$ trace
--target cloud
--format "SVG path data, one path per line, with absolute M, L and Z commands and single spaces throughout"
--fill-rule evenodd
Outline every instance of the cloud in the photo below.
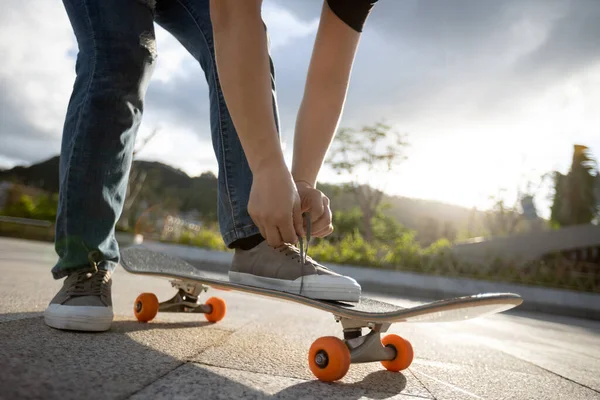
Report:
M 55 155 L 59 150 L 60 134 L 66 107 L 74 77 L 74 67 L 68 52 L 72 49 L 73 41 L 70 27 L 64 11 L 53 2 L 20 2 L 12 0 L 3 4 L 3 11 L 0 15 L 0 52 L 2 59 L 0 66 L 0 142 L 0 156 L 20 161 L 34 161 Z
M 282 8 L 277 7 L 267 2 L 262 11 L 262 16 L 268 28 L 268 32 L 274 32 L 269 37 L 270 50 L 274 51 L 285 46 L 292 45 L 295 40 L 304 38 L 312 35 L 316 32 L 319 22 L 317 16 L 308 21 L 299 20 L 296 15 Z
M 483 2 L 475 0 L 460 0 L 449 2 L 427 2 L 417 0 L 381 1 L 376 4 L 367 22 L 355 64 L 346 115 L 357 115 L 359 108 L 363 114 L 395 116 L 397 120 L 420 119 L 432 114 L 464 112 L 483 113 L 497 101 L 508 100 L 517 107 L 513 99 L 521 95 L 527 96 L 555 83 L 555 81 L 592 65 L 600 59 L 600 3 L 593 1 L 506 0 L 501 2 Z M 296 1 L 280 0 L 276 3 L 308 21 L 318 16 L 319 8 L 316 1 Z M 296 45 L 304 52 L 304 43 Z
M 397 173 L 405 185 L 394 185 L 409 195 L 432 197 L 462 193 L 465 200 L 475 196 L 465 181 L 455 190 L 437 190 L 453 176 L 469 175 L 469 158 L 480 165 L 474 185 L 489 191 L 500 181 L 508 185 L 519 178 L 519 161 L 528 148 L 537 148 L 539 155 L 529 159 L 540 169 L 568 168 L 570 145 L 581 140 L 600 155 L 600 141 L 596 132 L 600 105 L 600 2 L 596 0 L 505 0 L 501 1 L 455 0 L 451 1 L 381 0 L 376 4 L 364 30 L 355 63 L 342 126 L 355 126 L 384 119 L 410 135 L 411 146 L 405 171 Z M 63 121 L 74 78 L 74 59 L 77 49 L 65 11 L 58 2 L 5 0 L 0 18 L 0 163 L 35 162 L 58 153 Z M 210 145 L 208 90 L 201 67 L 172 36 L 157 26 L 158 56 L 156 69 L 148 91 L 141 136 L 158 126 L 162 131 L 141 156 L 162 160 L 195 173 L 216 166 Z M 272 56 L 275 62 L 283 141 L 289 158 L 296 113 L 299 105 L 322 4 L 321 0 L 266 0 L 262 12 L 269 29 Z M 469 153 L 464 147 L 468 145 L 480 146 L 477 155 Z M 432 146 L 436 147 L 435 162 L 427 161 Z M 446 176 L 442 178 L 436 163 L 443 165 Z
M 408 125 L 431 116 L 461 118 L 465 116 L 480 118 L 487 113 L 496 113 L 507 107 L 517 108 L 519 104 L 514 99 L 535 95 L 556 80 L 592 65 L 600 56 L 600 24 L 595 23 L 599 18 L 600 7 L 594 0 L 573 2 L 540 0 L 491 2 L 460 0 L 449 2 L 381 1 L 376 5 L 367 23 L 356 60 L 344 121 L 352 126 L 384 117 Z M 57 152 L 63 117 L 74 77 L 73 65 L 76 46 L 64 9 L 55 3 L 10 1 L 0 21 L 3 31 L 0 47 L 7 57 L 0 70 L 4 110 L 1 137 L 45 137 L 54 144 L 45 151 Z M 159 59 L 148 93 L 144 129 L 148 130 L 155 126 L 178 126 L 205 139 L 209 139 L 207 88 L 200 67 L 178 42 L 158 26 Z M 289 141 L 297 109 L 299 105 L 321 6 L 321 1 L 277 1 L 266 2 L 262 13 L 269 27 L 272 55 L 275 62 L 284 140 Z M 27 157 L 23 148 L 24 159 L 35 159 L 34 153 Z
M 600 17 L 600 3 L 590 1 L 583 1 L 571 2 L 569 6 L 560 17 L 554 19 L 553 24 L 549 27 L 544 41 L 536 48 L 522 57 L 514 71 L 515 75 L 522 76 L 536 77 L 550 81 L 556 78 L 569 76 L 578 71 L 594 65 L 600 61 Z

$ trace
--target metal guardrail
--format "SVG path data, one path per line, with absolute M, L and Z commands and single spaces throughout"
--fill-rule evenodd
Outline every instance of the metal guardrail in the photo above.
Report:
M 10 223 L 22 225 L 42 227 L 50 228 L 53 225 L 52 222 L 44 220 L 40 220 L 24 218 L 16 217 L 4 216 L 0 216 L 0 222 Z

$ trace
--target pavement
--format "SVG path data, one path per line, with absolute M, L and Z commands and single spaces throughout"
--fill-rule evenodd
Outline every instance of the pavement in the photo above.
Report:
M 341 337 L 341 330 L 329 313 L 287 302 L 233 292 L 213 290 L 208 294 L 224 298 L 228 307 L 226 318 L 217 324 L 208 324 L 201 315 L 159 314 L 154 321 L 144 324 L 134 321 L 132 302 L 140 292 L 152 291 L 163 301 L 174 293 L 165 279 L 135 276 L 118 269 L 114 278 L 113 299 L 116 318 L 111 330 L 103 333 L 79 333 L 58 331 L 43 325 L 42 312 L 62 283 L 52 280 L 49 270 L 56 258 L 51 244 L 0 238 L 0 399 L 40 398 L 49 399 L 145 399 L 149 398 L 214 399 L 323 399 L 600 399 L 600 322 L 588 320 L 517 311 L 456 323 L 395 324 L 389 330 L 411 340 L 416 357 L 411 367 L 402 373 L 387 372 L 377 363 L 352 365 L 342 381 L 330 384 L 316 381 L 306 366 L 309 345 L 318 337 L 330 335 Z M 404 306 L 418 305 L 423 301 L 412 298 L 374 296 Z

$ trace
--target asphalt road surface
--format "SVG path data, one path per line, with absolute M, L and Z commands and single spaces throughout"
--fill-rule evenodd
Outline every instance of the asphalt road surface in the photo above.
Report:
M 120 268 L 114 276 L 113 296 L 116 318 L 111 331 L 103 333 L 79 333 L 54 330 L 43 324 L 42 312 L 62 283 L 51 279 L 50 270 L 56 258 L 51 244 L 0 238 L 0 398 L 93 399 L 157 398 L 224 399 L 258 398 L 311 399 L 600 399 L 600 322 L 530 313 L 511 312 L 459 323 L 395 324 L 389 330 L 411 340 L 416 357 L 411 367 L 402 373 L 388 372 L 378 363 L 352 365 L 342 381 L 331 384 L 316 381 L 307 367 L 307 351 L 317 337 L 332 335 L 341 337 L 341 329 L 330 314 L 296 304 L 232 292 L 212 290 L 209 295 L 223 297 L 228 307 L 226 318 L 217 324 L 206 324 L 202 315 L 159 314 L 154 321 L 144 324 L 134 321 L 132 302 L 140 292 L 152 291 L 163 301 L 175 293 L 167 280 L 130 275 Z M 407 307 L 420 302 L 400 295 L 396 298 L 374 296 Z

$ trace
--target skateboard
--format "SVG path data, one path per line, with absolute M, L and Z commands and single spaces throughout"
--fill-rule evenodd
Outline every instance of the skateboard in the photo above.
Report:
M 343 340 L 334 336 L 321 337 L 310 346 L 308 358 L 310 371 L 321 381 L 330 382 L 341 379 L 347 372 L 351 363 L 380 362 L 387 370 L 399 372 L 409 367 L 413 359 L 414 352 L 410 342 L 394 333 L 381 337 L 394 322 L 443 322 L 460 321 L 506 311 L 521 304 L 523 299 L 518 295 L 510 293 L 487 293 L 436 301 L 408 308 L 362 296 L 358 302 L 344 302 L 317 300 L 296 294 L 238 284 L 213 278 L 185 261 L 173 256 L 152 251 L 141 246 L 134 246 L 121 250 L 121 265 L 128 273 L 169 278 L 177 292 L 170 300 L 160 302 L 153 293 L 141 293 L 134 302 L 134 315 L 140 322 L 149 322 L 160 312 L 203 313 L 209 322 L 216 323 L 225 317 L 226 303 L 218 297 L 211 297 L 203 303 L 198 302 L 199 295 L 210 288 L 238 291 L 297 303 L 331 313 L 342 328 Z

